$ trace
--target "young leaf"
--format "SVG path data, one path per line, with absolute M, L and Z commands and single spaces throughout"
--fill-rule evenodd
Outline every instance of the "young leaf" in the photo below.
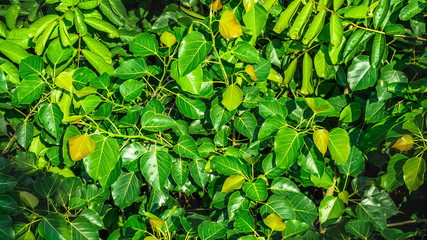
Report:
M 221 103 L 226 107 L 228 111 L 232 111 L 239 107 L 243 100 L 243 93 L 240 88 L 236 85 L 232 84 L 234 85 L 229 85 L 226 89 L 223 94 L 223 99 Z
M 267 217 L 263 219 L 263 221 L 268 227 L 274 231 L 282 231 L 286 229 L 286 224 L 283 222 L 281 217 L 276 215 L 276 214 L 273 213 L 267 216 Z
M 70 156 L 73 161 L 77 161 L 82 159 L 92 153 L 95 149 L 95 144 L 91 137 L 87 135 L 77 135 L 79 136 L 72 137 L 69 141 L 68 143 Z
M 219 30 L 222 36 L 226 39 L 236 38 L 242 35 L 242 30 L 239 24 L 236 20 L 236 17 L 234 13 L 229 10 L 227 10 L 222 13 L 221 18 L 219 22 Z
M 330 132 L 329 137 L 328 145 L 329 151 L 331 154 L 331 158 L 335 161 L 340 165 L 344 165 L 346 162 L 349 156 L 350 152 L 350 140 L 347 131 L 341 128 L 335 128 Z
M 324 156 L 327 150 L 329 139 L 329 134 L 328 130 L 324 129 L 315 129 L 313 135 L 313 140 L 316 146 Z
M 405 134 L 395 142 L 392 146 L 392 148 L 395 148 L 402 151 L 409 151 L 412 147 L 414 143 L 413 139 L 411 135 Z

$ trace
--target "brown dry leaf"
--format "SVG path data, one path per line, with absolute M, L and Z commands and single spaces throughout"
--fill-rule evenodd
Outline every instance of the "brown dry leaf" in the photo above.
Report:
M 414 143 L 413 140 L 412 136 L 411 136 L 407 134 L 400 138 L 393 144 L 392 148 L 394 148 L 403 151 L 407 151 L 411 149 Z
M 220 20 L 219 23 L 219 30 L 221 34 L 225 39 L 236 38 L 242 35 L 242 30 L 239 24 L 236 20 L 235 14 L 229 10 L 226 10 L 222 15 Z
M 78 161 L 82 159 L 92 153 L 95 149 L 95 144 L 91 137 L 87 135 L 79 135 L 70 139 L 68 143 L 70 150 L 69 149 L 70 156 L 73 161 Z
M 220 0 L 217 0 L 213 2 L 209 5 L 209 8 L 213 10 L 213 11 L 217 11 L 222 8 L 222 5 Z
M 245 70 L 246 73 L 250 76 L 253 81 L 257 81 L 258 79 L 256 77 L 255 71 L 252 65 L 246 65 Z

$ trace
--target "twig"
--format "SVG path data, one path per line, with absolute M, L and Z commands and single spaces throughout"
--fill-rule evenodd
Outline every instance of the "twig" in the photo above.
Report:
M 387 224 L 387 227 L 393 227 L 409 224 L 418 223 L 427 222 L 427 219 L 420 219 L 416 220 L 410 220 L 399 222 Z

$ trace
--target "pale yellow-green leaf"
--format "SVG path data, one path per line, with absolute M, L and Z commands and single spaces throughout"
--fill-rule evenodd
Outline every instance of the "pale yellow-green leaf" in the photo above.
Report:
M 245 178 L 241 175 L 230 175 L 225 181 L 223 185 L 222 192 L 229 192 L 233 190 L 241 189 L 245 181 Z
M 222 5 L 220 0 L 217 0 L 213 2 L 209 5 L 209 8 L 213 10 L 213 11 L 217 11 L 222 8 Z
M 313 139 L 316 146 L 324 156 L 327 150 L 329 137 L 329 132 L 325 129 L 316 129 L 314 130 Z
M 70 92 L 72 92 L 73 86 L 73 81 L 72 74 L 67 72 L 61 72 L 55 79 L 55 85 L 61 88 Z
M 20 199 L 28 206 L 32 208 L 35 208 L 39 203 L 39 201 L 37 197 L 36 197 L 32 194 L 28 192 L 24 191 L 20 191 L 19 194 Z
M 268 226 L 268 227 L 275 231 L 284 231 L 286 227 L 286 225 L 282 220 L 282 218 L 273 213 L 269 215 L 262 221 Z
M 166 31 L 161 35 L 160 40 L 165 46 L 170 47 L 174 45 L 177 41 L 176 37 L 171 33 Z
M 239 107 L 243 100 L 243 93 L 241 89 L 236 85 L 229 85 L 226 89 L 223 94 L 223 98 L 222 103 L 227 109 L 228 111 L 232 111 Z
M 258 80 L 256 76 L 255 71 L 252 65 L 246 65 L 245 70 L 246 73 L 250 76 L 253 81 L 257 81 Z
M 92 153 L 95 149 L 95 144 L 91 137 L 87 135 L 79 135 L 70 139 L 68 143 L 69 145 L 69 150 L 70 156 L 73 161 L 77 161 L 82 159 Z
M 242 30 L 239 24 L 236 20 L 236 17 L 234 13 L 229 10 L 225 10 L 222 14 L 221 18 L 219 22 L 219 30 L 222 36 L 226 39 L 236 38 L 242 35 Z

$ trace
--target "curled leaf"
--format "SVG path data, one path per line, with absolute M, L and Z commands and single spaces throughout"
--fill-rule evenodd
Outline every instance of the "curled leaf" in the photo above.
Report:
M 252 65 L 247 65 L 245 68 L 245 72 L 250 76 L 253 81 L 257 81 L 258 80 L 256 76 L 255 71 Z
M 70 148 L 69 152 L 70 156 L 73 161 L 77 161 L 82 159 L 92 153 L 95 149 L 95 144 L 91 137 L 87 135 L 79 135 L 70 139 L 68 143 Z
M 235 14 L 229 10 L 226 10 L 222 15 L 220 20 L 219 23 L 219 30 L 221 34 L 225 39 L 236 38 L 242 35 L 242 30 L 238 22 L 237 22 Z

